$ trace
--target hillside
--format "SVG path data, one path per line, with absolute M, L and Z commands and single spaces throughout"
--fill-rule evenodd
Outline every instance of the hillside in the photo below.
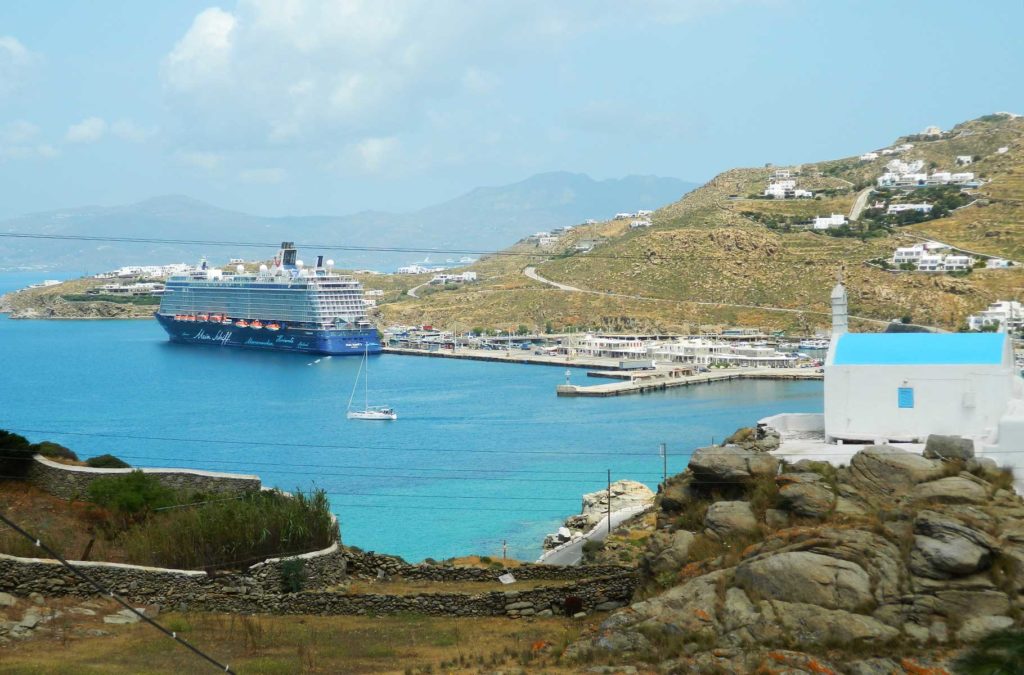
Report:
M 882 320 L 910 316 L 914 322 L 954 330 L 962 327 L 965 317 L 997 299 L 1020 298 L 1024 282 L 1024 269 L 980 270 L 958 275 L 891 272 L 865 264 L 867 260 L 889 257 L 897 246 L 906 246 L 925 237 L 984 254 L 1022 260 L 1024 251 L 1024 118 L 994 115 L 963 123 L 936 138 L 904 137 L 893 143 L 913 142 L 912 150 L 866 162 L 853 157 L 789 167 L 732 169 L 653 214 L 653 227 L 632 230 L 621 220 L 575 230 L 549 251 L 523 242 L 505 253 L 523 254 L 482 261 L 475 266 L 483 281 L 473 287 L 429 295 L 418 301 L 406 299 L 383 307 L 385 319 L 413 323 L 421 317 L 435 323 L 454 321 L 497 327 L 513 324 L 598 327 L 655 330 L 696 330 L 697 325 L 743 324 L 797 330 L 828 325 L 828 292 L 843 266 L 853 315 Z M 930 170 L 956 171 L 957 155 L 975 156 L 971 169 L 984 183 L 962 196 L 967 205 L 935 220 L 888 228 L 872 225 L 866 214 L 849 226 L 848 236 L 832 236 L 793 226 L 795 222 L 833 213 L 848 214 L 862 191 L 872 186 L 890 158 L 921 159 Z M 778 168 L 797 172 L 798 187 L 815 191 L 815 198 L 776 200 L 756 198 Z M 595 293 L 582 294 L 560 291 L 522 276 L 523 267 L 534 264 L 541 277 Z M 589 253 L 573 252 L 575 242 L 597 236 L 606 240 Z
M 0 232 L 44 234 L 277 243 L 284 240 L 369 247 L 438 248 L 494 250 L 535 231 L 607 216 L 624 209 L 652 208 L 672 202 L 696 185 L 671 178 L 632 175 L 621 179 L 597 181 L 581 174 L 557 172 L 536 175 L 512 185 L 477 188 L 457 198 L 410 213 L 370 211 L 341 216 L 263 217 L 223 209 L 183 196 L 161 196 L 130 205 L 109 207 L 90 206 L 28 215 L 0 222 Z M 29 267 L 76 272 L 94 272 L 130 264 L 161 264 L 194 260 L 203 254 L 218 258 L 270 256 L 273 250 L 217 246 L 126 243 L 20 239 L 6 239 L 0 249 L 0 267 Z M 366 251 L 336 251 L 335 258 L 346 267 L 393 267 L 417 259 L 421 254 Z

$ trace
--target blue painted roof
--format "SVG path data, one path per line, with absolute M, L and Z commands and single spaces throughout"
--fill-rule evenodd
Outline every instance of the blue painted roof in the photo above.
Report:
M 1007 335 L 1000 333 L 967 333 L 945 334 L 914 333 L 870 334 L 848 333 L 841 336 L 835 348 L 833 365 L 998 365 L 1002 363 Z

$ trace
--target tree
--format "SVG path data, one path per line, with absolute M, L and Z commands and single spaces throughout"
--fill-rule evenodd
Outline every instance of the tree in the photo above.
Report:
M 9 477 L 19 477 L 25 474 L 35 453 L 35 449 L 29 441 L 21 435 L 4 430 L 0 430 L 0 476 Z
M 547 334 L 551 334 L 554 332 L 554 328 L 553 323 L 551 320 L 547 320 L 545 324 L 545 333 Z
M 516 334 L 519 335 L 527 335 L 530 331 L 529 327 L 524 324 L 520 324 L 517 329 Z
M 912 319 L 913 320 L 911 315 L 905 315 L 901 317 L 901 323 L 905 325 L 908 324 L 912 323 Z

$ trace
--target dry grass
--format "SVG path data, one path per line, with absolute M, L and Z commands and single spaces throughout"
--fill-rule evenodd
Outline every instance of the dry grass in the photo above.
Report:
M 436 581 L 395 579 L 390 581 L 355 580 L 344 587 L 344 592 L 351 594 L 374 594 L 407 595 L 457 593 L 478 594 L 497 591 L 521 591 L 538 588 L 564 587 L 572 582 L 564 580 L 525 580 L 512 585 L 505 585 L 498 581 L 463 581 L 441 582 Z
M 379 617 L 249 616 L 218 614 L 171 614 L 159 616 L 160 622 L 239 673 L 468 673 L 528 665 L 550 673 L 574 672 L 554 664 L 554 653 L 574 638 L 586 623 L 557 618 L 517 621 L 500 618 L 437 618 L 414 615 Z M 62 642 L 51 639 L 36 639 L 4 646 L 1 670 L 6 673 L 198 673 L 210 670 L 199 658 L 147 625 L 109 626 L 92 622 L 113 634 L 107 637 L 80 637 Z

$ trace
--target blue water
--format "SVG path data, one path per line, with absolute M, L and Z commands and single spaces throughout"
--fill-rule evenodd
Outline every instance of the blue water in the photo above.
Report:
M 617 398 L 556 398 L 554 388 L 565 379 L 562 368 L 387 355 L 370 358 L 371 402 L 393 405 L 401 415 L 398 422 L 349 421 L 344 416 L 360 359 L 348 357 L 325 358 L 314 364 L 309 356 L 170 344 L 155 321 L 15 321 L 0 316 L 0 428 L 16 429 L 34 441 L 55 440 L 86 457 L 111 452 L 136 465 L 186 467 L 260 474 L 265 484 L 286 489 L 320 486 L 328 491 L 346 543 L 415 560 L 473 553 L 496 555 L 507 539 L 510 555 L 532 560 L 540 553 L 540 542 L 565 516 L 579 512 L 580 494 L 603 488 L 609 468 L 613 479 L 632 478 L 656 487 L 663 471 L 657 444 L 668 443 L 670 473 L 685 469 L 689 451 L 773 413 L 821 411 L 821 382 L 730 382 Z M 40 279 L 0 275 L 0 292 Z M 582 370 L 574 370 L 573 381 L 586 379 Z

